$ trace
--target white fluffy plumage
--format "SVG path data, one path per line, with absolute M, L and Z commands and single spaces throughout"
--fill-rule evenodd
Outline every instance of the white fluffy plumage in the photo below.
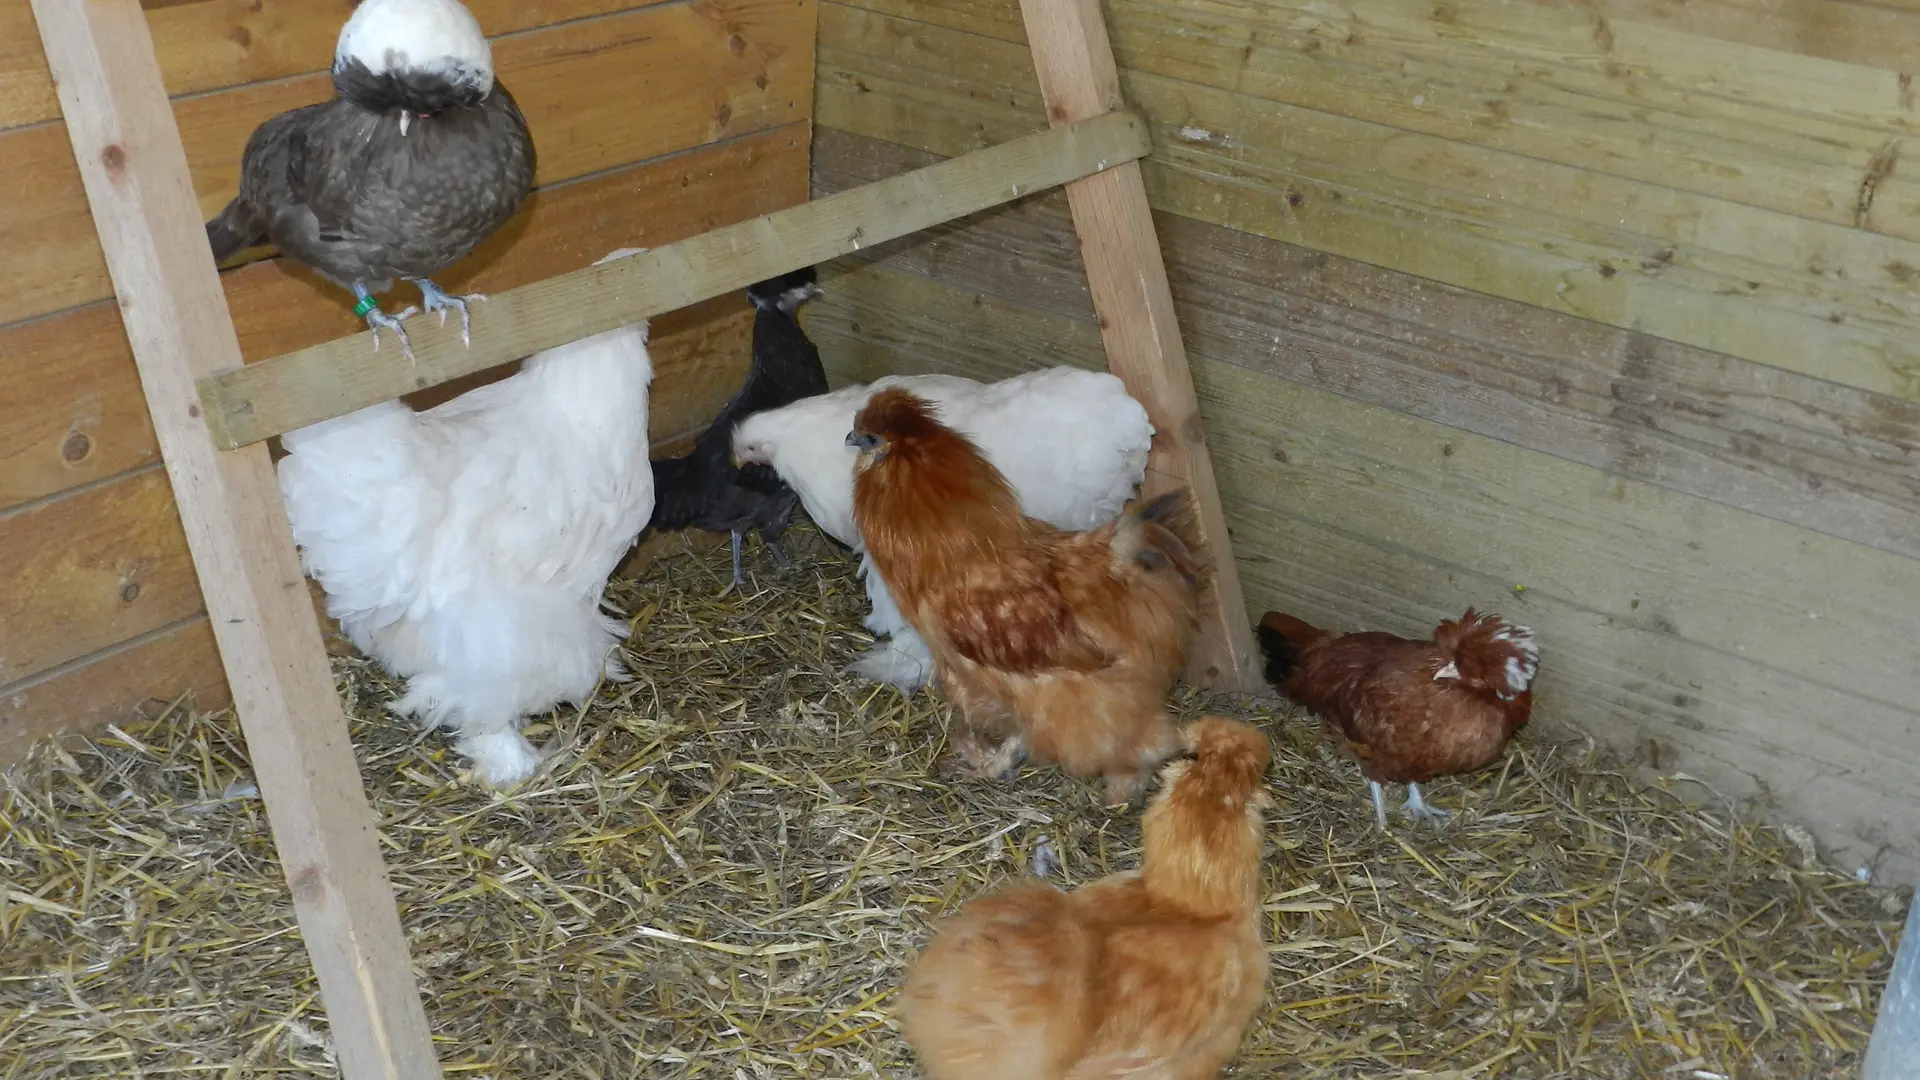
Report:
M 490 45 L 474 15 L 458 0 L 362 0 L 342 29 L 336 43 L 335 68 L 351 59 L 360 61 L 375 76 L 393 70 L 438 74 L 454 82 L 490 91 L 494 76 Z
M 848 668 L 858 675 L 911 690 L 923 684 L 931 673 L 931 655 L 915 631 L 909 626 L 866 556 L 852 516 L 852 467 L 857 451 L 844 443 L 856 413 L 876 391 L 898 385 L 937 404 L 941 421 L 973 439 L 1016 489 L 1026 513 L 1064 529 L 1086 531 L 1116 518 L 1141 484 L 1154 431 L 1144 408 L 1128 394 L 1121 380 L 1108 373 L 1058 365 L 988 384 L 949 375 L 889 376 L 868 384 L 854 385 L 745 418 L 734 430 L 735 459 L 766 464 L 797 492 L 810 517 L 824 531 L 862 554 L 861 571 L 873 607 L 864 624 L 877 636 L 888 636 Z
M 354 645 L 408 684 L 392 711 L 452 729 L 483 782 L 504 786 L 531 775 L 541 758 L 519 731 L 523 717 L 590 696 L 602 678 L 626 680 L 616 647 L 629 628 L 601 612 L 604 583 L 652 514 L 654 495 L 647 426 L 651 365 L 644 322 L 609 331 L 529 357 L 518 373 L 422 413 L 394 400 L 288 433 L 277 475 L 304 567 L 327 591 L 327 608 Z M 599 262 L 641 251 L 622 248 Z

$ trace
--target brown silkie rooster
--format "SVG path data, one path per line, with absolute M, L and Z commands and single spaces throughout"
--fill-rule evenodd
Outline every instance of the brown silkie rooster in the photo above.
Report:
M 1376 631 L 1336 635 L 1279 612 L 1266 612 L 1256 630 L 1266 657 L 1267 680 L 1297 704 L 1318 714 L 1335 743 L 1357 761 L 1368 782 L 1379 826 L 1387 825 L 1382 782 L 1408 784 L 1407 811 L 1418 819 L 1439 822 L 1449 815 L 1425 803 L 1418 785 L 1436 776 L 1472 772 L 1497 759 L 1509 741 L 1530 719 L 1530 684 L 1538 669 L 1538 649 L 1530 629 L 1469 609 L 1461 619 L 1440 622 L 1432 641 L 1415 641 Z
M 972 442 L 937 421 L 932 404 L 900 388 L 877 392 L 856 416 L 847 442 L 855 447 L 854 516 L 873 566 L 933 655 L 935 677 L 961 716 L 951 739 L 962 762 L 979 775 L 1005 776 L 1029 754 L 1080 776 L 1102 775 L 1110 804 L 1137 800 L 1154 768 L 1177 748 L 1176 736 L 1164 705 L 1196 624 L 1202 556 L 1185 492 L 1134 504 L 1114 522 L 1087 532 L 1068 532 L 1024 515 L 1009 483 Z
M 1191 724 L 1182 735 L 1195 757 L 1167 764 L 1161 789 L 1143 818 L 1143 865 L 1066 893 L 1042 883 L 1015 884 L 973 901 L 941 928 L 910 971 L 895 1015 L 929 1080 L 1196 1080 L 1213 1077 L 1234 1054 L 1263 998 L 1268 964 L 1262 935 L 1260 875 L 1264 808 L 1271 803 L 1261 779 L 1271 757 L 1267 737 L 1246 723 L 1210 715 Z

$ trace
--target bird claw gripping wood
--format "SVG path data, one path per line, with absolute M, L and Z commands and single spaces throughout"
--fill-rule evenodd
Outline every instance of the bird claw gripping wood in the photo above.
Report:
M 377 301 L 370 295 L 361 293 L 353 310 L 355 314 L 366 320 L 373 338 L 374 350 L 378 351 L 380 347 L 379 329 L 387 328 L 399 339 L 403 352 L 410 364 L 415 362 L 408 337 L 401 321 L 416 310 L 410 307 L 397 317 L 387 314 L 378 307 Z
M 454 295 L 446 292 L 428 278 L 411 279 L 421 291 L 425 310 L 439 313 L 440 325 L 444 327 L 448 309 L 456 309 L 460 312 L 463 344 L 470 349 L 470 319 L 469 302 L 484 302 L 488 297 L 481 293 Z

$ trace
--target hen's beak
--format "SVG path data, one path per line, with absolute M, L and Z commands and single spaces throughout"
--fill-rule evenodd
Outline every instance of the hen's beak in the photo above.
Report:
M 861 433 L 857 431 L 850 431 L 845 441 L 848 446 L 862 450 L 869 449 L 878 444 L 878 439 L 875 435 Z
M 1449 680 L 1456 680 L 1461 677 L 1456 663 L 1451 661 L 1435 673 L 1434 681 Z

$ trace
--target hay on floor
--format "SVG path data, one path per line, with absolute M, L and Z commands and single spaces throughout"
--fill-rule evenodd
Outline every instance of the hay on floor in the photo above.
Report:
M 540 727 L 564 748 L 537 779 L 502 797 L 465 784 L 444 734 L 421 735 L 381 711 L 394 687 L 364 659 L 336 665 L 445 1069 L 450 1077 L 840 1077 L 917 1075 L 888 1017 L 900 975 L 941 914 L 1023 869 L 1042 843 L 1059 852 L 1068 886 L 1136 864 L 1138 817 L 1102 810 L 1093 787 L 1030 768 L 1009 786 L 937 778 L 941 706 L 842 676 L 840 666 L 866 643 L 863 597 L 846 556 L 812 533 L 796 533 L 788 575 L 754 559 L 757 588 L 716 600 L 728 570 L 725 546 L 665 560 L 615 591 L 633 621 L 633 684 L 606 688 L 588 711 L 565 710 Z M 1268 1002 L 1230 1076 L 1680 1077 L 1807 1078 L 1852 1076 L 1894 951 L 1905 897 L 1817 867 L 1783 834 L 1634 787 L 1595 753 L 1528 740 L 1486 775 L 1432 786 L 1438 804 L 1467 812 L 1438 836 L 1399 818 L 1380 835 L 1353 767 L 1334 758 L 1311 724 L 1259 708 L 1185 697 L 1182 712 L 1223 707 L 1267 724 L 1276 744 L 1266 906 L 1273 964 Z M 77 748 L 39 747 L 0 797 L 0 1077 L 330 1075 L 328 1034 L 234 716 L 176 711 Z

